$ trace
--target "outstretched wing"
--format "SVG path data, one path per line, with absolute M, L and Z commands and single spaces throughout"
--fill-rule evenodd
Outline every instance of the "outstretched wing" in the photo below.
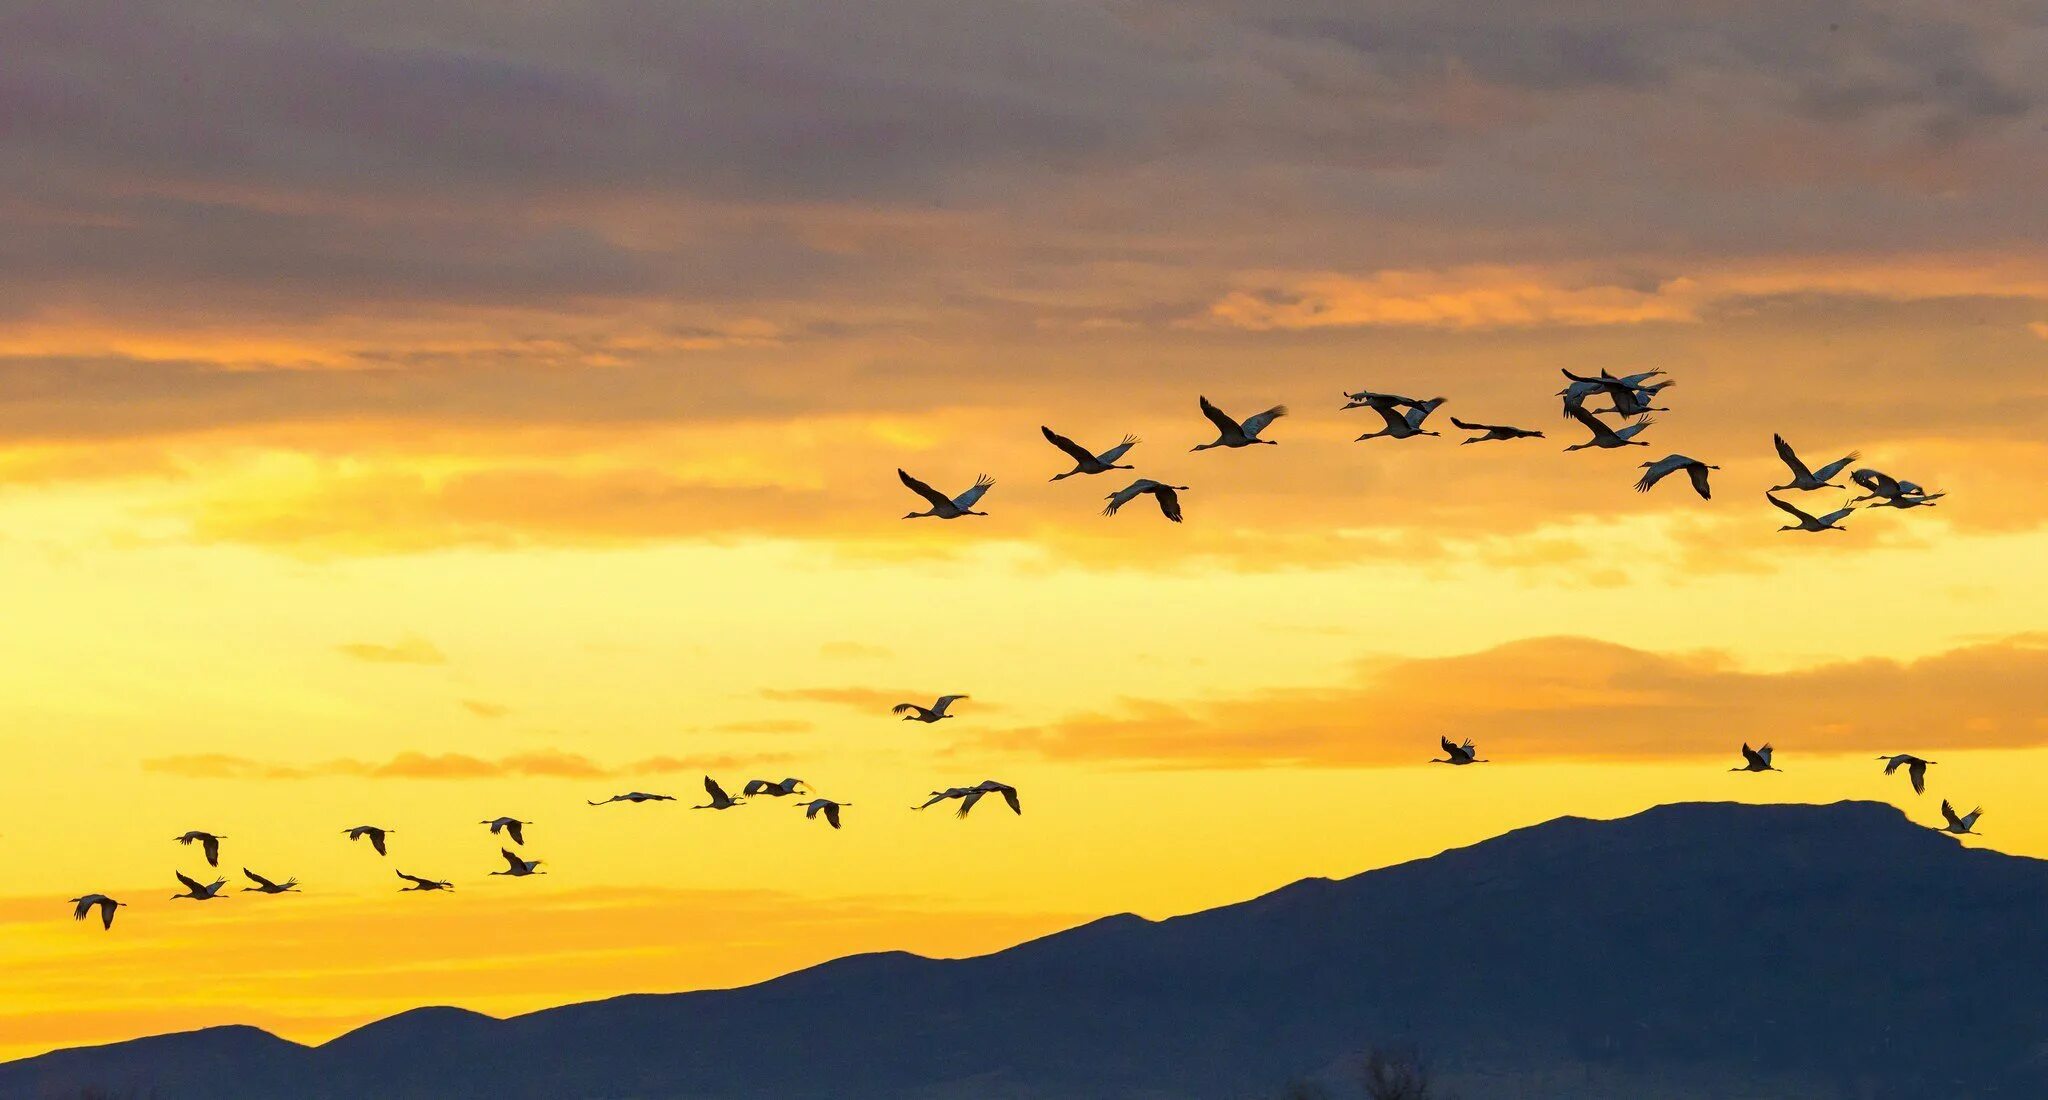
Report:
M 1711 488 L 1709 482 L 1709 471 L 1704 464 L 1695 463 L 1688 467 L 1688 474 L 1694 488 L 1702 499 L 1711 499 Z
M 507 849 L 501 847 L 501 856 L 506 860 L 509 869 L 515 872 L 523 871 L 525 867 L 524 861 Z
M 927 802 L 915 808 L 918 809 L 926 808 L 952 797 L 951 791 L 943 791 L 941 792 L 934 792 Z
M 1021 816 L 1021 806 L 1019 796 L 1015 788 L 1007 785 L 998 785 L 998 790 L 1013 813 Z
M 760 779 L 754 779 L 746 782 L 741 793 L 746 796 L 753 796 L 774 788 L 775 785 Z
M 961 806 L 956 812 L 956 817 L 964 817 L 968 815 L 972 808 L 987 791 L 979 788 L 971 789 L 963 798 Z
M 1860 452 L 1852 451 L 1850 454 L 1826 465 L 1814 473 L 1821 482 L 1829 481 L 1844 468 L 1860 457 Z
M 901 482 L 914 492 L 923 497 L 935 507 L 943 509 L 951 507 L 953 502 L 930 486 L 899 468 L 898 472 Z
M 891 713 L 898 714 L 908 714 L 920 711 L 924 709 L 915 704 L 906 702 L 900 703 L 891 708 Z
M 178 881 L 182 884 L 190 891 L 196 893 L 203 892 L 204 888 L 199 882 L 185 875 L 181 872 L 173 872 Z
M 381 856 L 387 854 L 385 830 L 377 829 L 368 832 L 374 850 Z
M 1747 762 L 1754 767 L 1759 767 L 1767 765 L 1767 758 L 1757 751 L 1751 748 L 1748 744 L 1744 743 L 1741 751 Z
M 1139 479 L 1107 497 L 1108 503 L 1101 514 L 1113 517 L 1124 505 L 1149 490 L 1154 483 L 1149 479 Z
M 1791 471 L 1795 480 L 1804 480 L 1812 474 L 1782 436 L 1774 433 L 1773 440 L 1778 455 Z
M 833 829 L 838 829 L 841 827 L 839 811 L 841 807 L 836 803 L 825 803 L 824 816 Z
M 1580 404 L 1568 404 L 1565 411 L 1569 417 L 1579 422 L 1592 432 L 1594 439 L 1598 440 L 1615 437 L 1615 432 Z
M 1617 438 L 1624 441 L 1631 440 L 1643 431 L 1656 423 L 1656 418 L 1645 416 L 1614 433 Z
M 1288 415 L 1288 408 L 1283 404 L 1265 410 L 1246 419 L 1243 423 L 1243 430 L 1247 436 L 1256 437 L 1265 428 L 1278 418 Z
M 1871 494 L 1884 497 L 1893 497 L 1900 494 L 1902 488 L 1901 483 L 1884 473 L 1873 468 L 1861 468 L 1850 473 L 1851 480 Z
M 1117 445 L 1107 450 L 1097 457 L 1098 461 L 1106 465 L 1114 463 L 1133 447 L 1142 441 L 1133 434 L 1127 434 Z
M 396 876 L 422 887 L 438 885 L 436 881 L 408 874 L 402 871 L 394 869 Z
M 1766 499 L 1775 506 L 1791 515 L 1802 523 L 1813 521 L 1814 518 L 1800 509 L 1782 500 L 1767 492 Z
M 257 884 L 261 888 L 267 890 L 275 888 L 276 884 L 270 880 L 251 871 L 245 867 L 242 871 L 246 878 Z
M 1944 799 L 1940 809 L 1943 816 L 1951 828 L 1960 828 L 1962 824 L 1948 800 Z
M 82 921 L 98 902 L 96 897 L 90 895 L 75 899 L 74 920 Z
M 1160 485 L 1153 490 L 1163 515 L 1172 522 L 1179 523 L 1184 521 L 1177 493 L 1172 486 Z
M 1916 794 L 1924 794 L 1924 782 L 1927 762 L 1915 759 L 1908 769 L 1909 778 Z
M 104 929 L 110 929 L 115 915 L 116 904 L 112 898 L 102 897 L 97 902 L 100 908 L 103 925 Z
M 1901 755 L 1889 758 L 1883 773 L 1888 776 L 1894 773 L 1897 768 L 1906 763 L 1908 759 L 1906 756 Z
M 728 797 L 719 784 L 712 777 L 705 775 L 703 785 L 708 795 L 716 802 L 728 801 Z
M 507 824 L 506 830 L 514 844 L 523 845 L 523 822 L 513 821 Z
M 1048 441 L 1083 465 L 1093 464 L 1096 457 L 1067 437 L 1053 431 L 1048 426 L 1041 426 L 1041 432 Z
M 1819 521 L 1823 526 L 1832 526 L 1838 521 L 1850 515 L 1857 509 L 1852 505 L 1848 505 L 1822 516 Z
M 1220 431 L 1226 435 L 1242 431 L 1240 425 L 1215 406 L 1204 396 L 1200 396 L 1198 400 L 1202 412 Z
M 933 713 L 943 715 L 954 702 L 970 697 L 964 694 L 950 694 L 939 697 L 935 702 L 932 708 Z
M 210 834 L 202 838 L 202 847 L 205 858 L 210 866 L 218 866 L 219 839 Z
M 1679 455 L 1671 455 L 1648 466 L 1645 472 L 1634 486 L 1635 490 L 1640 493 L 1646 493 L 1665 476 L 1686 466 L 1688 460 Z
M 994 479 L 987 474 L 979 474 L 973 486 L 952 500 L 952 505 L 963 511 L 969 509 L 982 498 L 994 483 Z

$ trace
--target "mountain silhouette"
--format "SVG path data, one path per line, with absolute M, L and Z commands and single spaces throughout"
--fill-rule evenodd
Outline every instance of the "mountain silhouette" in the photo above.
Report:
M 899 953 L 854 956 L 743 989 L 621 997 L 499 1020 L 447 1007 L 406 1012 L 309 1049 L 242 1026 L 53 1053 L 0 1066 L 0 1097 L 77 1096 L 82 1089 L 177 1098 L 433 1097 L 1154 1098 L 1270 1098 L 1290 1079 L 1334 1071 L 1374 1044 L 1413 1045 L 1462 1100 L 1496 1097 L 2048 1097 L 2047 863 L 1965 847 L 1879 803 L 1827 805 L 1679 804 L 1610 822 L 1562 818 L 1429 858 L 1340 880 L 1307 879 L 1248 902 L 1157 922 L 1121 914 L 976 959 L 935 960 Z

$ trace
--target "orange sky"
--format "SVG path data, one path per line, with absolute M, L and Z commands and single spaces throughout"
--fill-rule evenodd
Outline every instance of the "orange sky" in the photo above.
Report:
M 389 6 L 358 0 L 288 14 L 227 0 L 161 9 L 87 0 L 0 14 L 0 562 L 10 629 L 0 633 L 0 1056 L 234 1020 L 310 1041 L 422 1002 L 510 1012 L 595 996 L 748 982 L 855 950 L 978 953 L 1116 910 L 1159 917 L 1435 852 L 1563 813 L 1610 817 L 1671 799 L 1893 799 L 1927 822 L 1944 794 L 1985 808 L 1986 844 L 2048 856 L 2048 818 L 2029 810 L 2048 758 L 2035 687 L 2048 671 L 2048 493 L 2048 211 L 2044 32 L 2016 9 L 1855 0 L 1828 11 L 1432 3 L 959 6 L 896 0 L 858 10 L 801 3 Z M 1773 431 L 1817 463 L 1841 455 L 1951 491 L 1937 509 L 1856 514 L 1844 535 L 1779 534 Z M 1646 453 L 1566 452 L 1557 372 L 1658 368 L 1677 378 Z M 839 834 L 771 802 L 724 813 L 582 802 L 632 788 L 692 796 L 705 770 L 728 782 L 797 775 L 853 805 Z M 1536 442 L 1351 441 L 1375 425 L 1338 396 L 1361 387 L 1450 397 L 1444 413 L 1546 430 Z M 1177 527 L 1146 505 L 1100 517 L 1112 477 L 1066 479 L 1041 423 L 1101 449 L 1134 432 L 1137 473 L 1191 486 Z M 223 866 L 303 879 L 306 895 L 171 903 L 188 828 L 227 834 Z M 1023 790 L 1026 816 L 909 814 L 925 790 L 996 776 Z M 1271 448 L 1204 453 L 1198 393 L 1241 415 L 1286 401 Z M 954 491 L 994 474 L 984 519 L 909 522 L 898 466 Z M 548 877 L 494 880 L 496 844 L 475 821 L 520 815 Z M 1673 451 L 1720 465 L 1711 503 L 1674 481 L 1634 494 L 1635 464 Z M 130 900 L 111 933 L 69 921 L 64 899 L 91 890 Z M 1493 765 L 1456 771 L 1425 765 L 1440 733 L 1477 737 Z M 1877 751 L 1934 756 L 1927 797 L 1877 774 Z M 889 702 L 971 693 L 940 726 L 896 722 Z M 1729 776 L 1742 740 L 1776 742 L 1785 775 Z M 459 881 L 455 895 L 398 896 L 390 865 Z M 360 821 L 397 828 L 389 861 L 338 835 Z

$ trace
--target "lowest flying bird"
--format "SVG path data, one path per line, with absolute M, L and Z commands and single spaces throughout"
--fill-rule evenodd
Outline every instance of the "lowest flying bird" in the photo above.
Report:
M 1183 518 L 1177 491 L 1185 491 L 1189 487 L 1171 485 L 1146 478 L 1141 478 L 1115 493 L 1106 496 L 1108 503 L 1102 514 L 1106 516 L 1115 516 L 1121 507 L 1142 495 L 1149 494 L 1154 496 L 1164 517 L 1172 522 L 1181 523 Z
M 1192 447 L 1191 452 L 1221 447 L 1238 448 L 1259 444 L 1277 445 L 1274 441 L 1259 438 L 1260 433 L 1274 421 L 1289 414 L 1285 405 L 1275 406 L 1247 418 L 1240 423 L 1225 414 L 1203 395 L 1198 400 L 1201 411 L 1218 428 L 1218 438 L 1213 442 Z
M 1041 426 L 1041 432 L 1048 441 L 1074 459 L 1076 464 L 1073 469 L 1049 479 L 1054 482 L 1076 475 L 1092 475 L 1120 469 L 1127 470 L 1135 468 L 1129 465 L 1118 465 L 1117 461 L 1132 447 L 1141 442 L 1135 435 L 1126 434 L 1119 444 L 1099 454 L 1091 453 L 1067 437 L 1053 431 L 1049 427 Z
M 975 511 L 973 507 L 995 482 L 986 474 L 979 475 L 973 486 L 951 499 L 900 468 L 897 472 L 902 483 L 930 503 L 931 507 L 927 511 L 907 513 L 903 519 L 926 518 L 954 519 L 969 516 L 986 516 L 987 512 Z

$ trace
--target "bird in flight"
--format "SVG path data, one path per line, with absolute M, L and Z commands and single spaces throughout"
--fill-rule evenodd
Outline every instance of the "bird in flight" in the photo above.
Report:
M 1613 407 L 1599 412 L 1631 418 L 1653 411 L 1668 411 L 1649 404 L 1661 390 L 1675 384 L 1672 380 L 1648 385 L 1648 379 L 1664 373 L 1658 369 L 1616 378 L 1604 370 L 1598 378 L 1589 378 L 1560 370 L 1571 382 L 1556 395 L 1563 399 L 1563 415 L 1570 416 L 1583 409 L 1586 401 L 1599 394 L 1606 393 L 1613 399 Z
M 1793 516 L 1796 522 L 1790 525 L 1780 526 L 1779 531 L 1799 531 L 1816 532 L 1832 530 L 1841 531 L 1846 529 L 1839 526 L 1839 521 L 1855 511 L 1854 505 L 1847 505 L 1823 516 L 1817 517 L 1779 499 L 1767 491 L 1766 498 L 1775 506 Z
M 1093 454 L 1070 439 L 1053 431 L 1049 427 L 1041 426 L 1041 432 L 1048 441 L 1075 460 L 1075 468 L 1050 479 L 1055 482 L 1072 476 L 1097 474 L 1119 469 L 1134 469 L 1129 465 L 1116 465 L 1117 461 L 1132 447 L 1141 442 L 1135 435 L 1127 434 L 1119 444 L 1099 454 Z
M 1744 766 L 1728 769 L 1731 771 L 1748 772 L 1781 771 L 1772 765 L 1773 747 L 1767 743 L 1760 748 L 1754 750 L 1745 742 L 1742 746 L 1741 752 L 1746 762 Z
M 1773 438 L 1775 447 L 1779 456 L 1789 469 L 1792 478 L 1789 483 L 1772 487 L 1772 491 L 1791 490 L 1811 491 L 1829 487 L 1840 488 L 1832 483 L 1832 479 L 1861 455 L 1855 451 L 1822 467 L 1818 471 L 1810 470 L 1781 435 L 1774 434 Z
M 837 829 L 841 828 L 840 809 L 852 805 L 823 798 L 816 798 L 808 801 L 797 803 L 797 806 L 806 807 L 805 814 L 806 819 L 814 818 L 822 814 L 832 828 Z
M 1631 445 L 1649 446 L 1646 442 L 1633 438 L 1640 432 L 1655 423 L 1655 418 L 1645 416 L 1618 430 L 1610 428 L 1591 413 L 1582 408 L 1572 408 L 1568 414 L 1587 428 L 1593 434 L 1587 442 L 1566 446 L 1565 451 L 1574 451 L 1587 448 L 1613 449 Z
M 1260 439 L 1259 434 L 1274 421 L 1288 414 L 1288 409 L 1283 405 L 1273 407 L 1247 418 L 1241 423 L 1232 419 L 1210 402 L 1204 395 L 1198 400 L 1201 411 L 1218 429 L 1218 438 L 1213 442 L 1195 446 L 1190 450 L 1199 451 L 1218 447 L 1239 448 L 1257 444 L 1275 444 L 1270 440 Z
M 183 893 L 173 895 L 171 900 L 185 898 L 198 901 L 213 900 L 221 897 L 220 892 L 226 880 L 218 876 L 211 884 L 204 885 L 180 872 L 174 872 L 177 879 L 187 890 Z
M 1968 814 L 1959 817 L 1949 802 L 1944 800 L 1940 809 L 1946 823 L 1942 831 L 1957 835 L 1973 835 L 1974 825 L 1981 815 L 1981 808 L 1975 808 Z
M 1363 390 L 1353 393 L 1344 393 L 1347 403 L 1340 411 L 1364 407 L 1396 407 L 1421 408 L 1426 406 L 1433 409 L 1444 402 L 1445 398 L 1439 397 L 1423 401 L 1396 394 Z
M 1431 762 L 1442 763 L 1459 766 L 1491 761 L 1476 757 L 1476 746 L 1469 737 L 1461 744 L 1453 744 L 1447 737 L 1440 737 L 1440 745 L 1447 755 L 1445 759 L 1432 759 Z
M 1378 437 L 1405 438 L 1417 436 L 1437 436 L 1441 434 L 1422 427 L 1427 418 L 1444 399 L 1437 398 L 1414 406 L 1403 412 L 1395 406 L 1380 404 L 1366 405 L 1383 418 L 1386 427 L 1379 431 L 1362 434 L 1354 441 L 1363 441 Z
M 1866 492 L 1849 500 L 1851 504 L 1872 500 L 1876 501 L 1873 507 L 1911 508 L 1934 505 L 1935 501 L 1947 494 L 1942 492 L 1930 493 L 1916 483 L 1895 479 L 1884 473 L 1870 468 L 1863 468 L 1851 472 L 1851 479 Z
M 515 845 L 523 845 L 523 826 L 533 823 L 506 816 L 502 816 L 491 820 L 478 822 L 488 826 L 490 832 L 494 835 L 504 832 Z
M 182 845 L 189 845 L 195 842 L 200 843 L 208 866 L 217 867 L 220 842 L 225 837 L 193 829 L 174 839 Z
M 1544 433 L 1540 431 L 1521 429 L 1513 426 L 1467 422 L 1453 416 L 1450 421 L 1457 429 L 1484 433 L 1462 441 L 1461 445 L 1490 441 L 1526 438 L 1544 438 Z
M 1667 475 L 1683 470 L 1687 473 L 1695 490 L 1702 499 L 1711 499 L 1708 471 L 1721 469 L 1680 454 L 1672 454 L 1658 461 L 1640 464 L 1645 472 L 1635 485 L 1636 492 L 1646 493 L 1659 481 Z
M 1911 784 L 1916 794 L 1924 793 L 1924 782 L 1927 767 L 1934 762 L 1908 754 L 1882 755 L 1876 758 L 1888 762 L 1883 774 L 1890 775 L 1902 766 L 1906 767 Z
M 83 921 L 95 907 L 99 908 L 104 929 L 110 929 L 114 919 L 116 909 L 127 905 L 106 895 L 98 893 L 90 893 L 70 900 L 74 905 L 74 920 Z
M 1114 516 L 1122 506 L 1145 494 L 1152 494 L 1156 499 L 1162 514 L 1169 520 L 1176 523 L 1182 522 L 1183 517 L 1177 492 L 1188 490 L 1187 486 L 1168 485 L 1151 479 L 1141 478 L 1106 498 L 1109 502 L 1103 511 L 1104 516 Z
M 594 801 L 586 800 L 588 805 L 599 806 L 615 802 L 626 802 L 637 803 L 653 801 L 672 801 L 676 800 L 674 796 L 647 793 L 634 791 L 622 794 L 618 794 L 601 801 Z
M 771 797 L 783 797 L 802 792 L 809 787 L 804 781 L 792 777 L 776 782 L 759 779 L 749 780 L 743 787 L 742 796 L 764 795 Z
M 360 840 L 367 836 L 372 847 L 380 856 L 387 855 L 386 840 L 388 833 L 395 831 L 368 825 L 360 825 L 342 830 L 351 841 Z
M 736 799 L 728 795 L 714 779 L 707 775 L 704 779 L 704 787 L 711 800 L 708 804 L 691 807 L 695 809 L 704 809 L 725 810 L 744 802 L 744 798 Z
M 399 870 L 395 870 L 396 876 L 413 884 L 413 885 L 401 888 L 400 892 L 423 892 L 454 889 L 452 882 L 431 879 L 409 874 Z
M 903 715 L 903 720 L 932 723 L 955 716 L 948 713 L 948 708 L 956 701 L 970 698 L 964 694 L 952 694 L 939 697 L 930 708 L 907 702 L 900 703 L 893 707 L 891 713 Z
M 943 791 L 932 791 L 930 799 L 922 805 L 914 808 L 920 810 L 943 801 L 957 799 L 961 801 L 961 806 L 956 812 L 956 817 L 965 817 L 984 795 L 999 793 L 1015 813 L 1021 815 L 1021 804 L 1015 788 L 991 779 L 972 787 L 949 788 Z
M 928 511 L 907 513 L 903 519 L 924 518 L 954 519 L 966 516 L 987 516 L 985 512 L 973 511 L 973 505 L 979 501 L 995 482 L 986 474 L 979 475 L 974 485 L 957 496 L 950 498 L 899 468 L 897 472 L 903 484 L 932 504 Z
M 296 891 L 298 881 L 295 877 L 287 879 L 282 885 L 257 874 L 245 867 L 241 873 L 256 885 L 242 888 L 242 892 L 258 892 L 273 894 Z
M 525 877 L 536 874 L 546 874 L 537 870 L 542 861 L 524 859 L 507 849 L 501 847 L 501 854 L 508 864 L 508 869 L 490 872 L 491 875 L 502 875 L 514 877 Z

